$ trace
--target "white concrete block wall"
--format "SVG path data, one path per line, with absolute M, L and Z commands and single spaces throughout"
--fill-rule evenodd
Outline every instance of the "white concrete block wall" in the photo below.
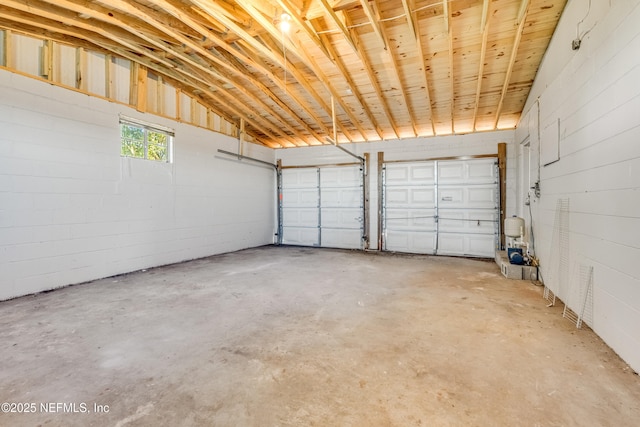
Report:
M 594 1 L 591 10 L 587 15 L 587 2 L 572 0 L 567 6 L 535 82 L 523 116 L 516 132 L 516 143 L 530 140 L 535 162 L 541 146 L 544 150 L 544 134 L 538 130 L 559 119 L 559 161 L 532 171 L 532 175 L 540 177 L 541 197 L 533 200 L 532 207 L 537 253 L 541 260 L 543 276 L 549 279 L 548 286 L 553 290 L 579 286 L 580 265 L 593 266 L 594 272 L 593 317 L 590 325 L 635 371 L 640 371 L 640 276 L 635 265 L 640 255 L 640 91 L 640 2 L 619 0 L 610 2 Z M 557 199 L 569 200 L 568 263 L 563 267 L 558 261 L 558 236 L 554 226 Z M 581 34 L 590 29 L 578 51 L 570 50 L 571 40 L 575 37 L 577 25 L 582 19 Z M 559 283 L 559 271 L 562 267 L 568 275 L 568 285 Z M 581 310 L 581 304 L 572 301 L 570 292 L 565 296 L 573 310 Z M 518 211 L 524 211 L 523 201 L 519 200 Z
M 237 150 L 237 140 L 223 135 L 155 116 L 142 114 L 125 106 L 71 91 L 0 69 L 0 245 L 0 300 L 117 274 L 239 249 L 273 243 L 276 228 L 275 205 L 275 171 L 271 168 L 246 161 L 242 162 L 218 154 L 217 149 Z M 175 129 L 174 162 L 169 164 L 120 157 L 119 113 Z M 270 162 L 274 162 L 274 150 L 253 145 L 245 150 L 245 154 Z
M 370 187 L 370 249 L 377 249 L 378 239 L 378 175 L 377 152 L 384 152 L 384 160 L 417 160 L 442 157 L 493 154 L 497 154 L 498 143 L 503 142 L 507 143 L 507 199 L 506 214 L 511 215 L 515 213 L 516 171 L 516 150 L 514 146 L 514 131 L 508 131 L 487 132 L 472 134 L 409 139 L 397 141 L 391 141 L 345 144 L 340 145 L 357 155 L 362 156 L 366 153 L 370 153 L 369 189 Z M 359 161 L 333 146 L 327 145 L 322 146 L 282 149 L 276 151 L 276 157 L 282 161 L 283 166 L 320 165 L 353 162 Z

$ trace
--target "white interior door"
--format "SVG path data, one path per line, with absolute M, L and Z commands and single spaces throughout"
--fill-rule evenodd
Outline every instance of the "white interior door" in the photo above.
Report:
M 282 244 L 355 249 L 362 249 L 363 225 L 363 177 L 361 168 L 357 165 L 349 166 L 297 168 L 288 168 L 282 170 Z

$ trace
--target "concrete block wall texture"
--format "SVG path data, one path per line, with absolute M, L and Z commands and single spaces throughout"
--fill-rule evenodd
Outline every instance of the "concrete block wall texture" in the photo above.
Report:
M 541 260 L 542 274 L 551 289 L 564 289 L 570 308 L 580 310 L 583 303 L 572 298 L 580 287 L 580 267 L 593 267 L 593 298 L 591 327 L 636 371 L 640 370 L 640 273 L 635 265 L 640 255 L 640 107 L 640 1 L 593 2 L 590 12 L 587 2 L 571 1 L 567 6 L 542 64 L 516 132 L 516 144 L 530 142 L 533 166 L 532 177 L 540 179 L 541 197 L 531 203 L 537 254 Z M 544 129 L 559 121 L 559 161 L 538 167 L 538 158 L 547 158 Z M 559 254 L 556 208 L 559 199 L 568 202 L 567 229 L 568 254 Z M 577 24 L 582 20 L 579 29 L 584 38 L 579 50 L 571 51 L 571 42 L 576 36 Z M 520 198 L 517 210 L 528 218 L 528 209 Z M 560 263 L 559 256 L 566 256 L 566 261 Z M 561 277 L 566 277 L 567 283 L 559 283 Z M 520 177 L 519 182 L 524 185 L 526 177 Z
M 513 130 L 500 131 L 471 134 L 408 139 L 397 141 L 369 142 L 340 145 L 357 155 L 362 156 L 366 153 L 370 153 L 370 169 L 369 174 L 370 194 L 370 249 L 377 249 L 378 239 L 378 173 L 377 152 L 384 152 L 384 160 L 420 160 L 433 158 L 491 154 L 497 154 L 497 144 L 501 142 L 507 143 L 507 199 L 506 214 L 510 216 L 516 213 L 516 167 L 517 153 L 514 143 L 515 134 Z M 283 166 L 319 165 L 343 163 L 359 161 L 333 146 L 326 145 L 322 146 L 280 149 L 276 151 L 276 157 L 282 161 Z
M 126 106 L 75 92 L 0 69 L 0 246 L 0 300 L 113 275 L 205 256 L 273 243 L 276 226 L 276 183 L 274 170 L 266 166 L 234 159 L 217 153 L 217 149 L 237 150 L 237 139 L 149 114 L 142 114 Z M 119 113 L 174 129 L 174 162 L 170 164 L 120 157 Z M 251 144 L 244 149 L 246 155 L 274 163 L 274 150 Z

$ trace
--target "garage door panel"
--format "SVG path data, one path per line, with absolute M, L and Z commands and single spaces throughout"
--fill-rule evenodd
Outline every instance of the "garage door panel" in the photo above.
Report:
M 385 239 L 385 250 L 391 251 L 408 252 L 412 253 L 431 254 L 435 253 L 435 232 L 396 231 L 388 234 Z
M 282 243 L 285 244 L 307 246 L 319 246 L 319 232 L 318 228 L 309 228 L 287 227 L 283 227 L 283 236 Z
M 284 169 L 282 172 L 282 176 L 283 188 L 289 189 L 298 188 L 317 188 L 318 184 L 318 175 L 317 168 L 300 168 L 298 169 Z
M 360 229 L 344 229 L 322 228 L 322 246 L 325 247 L 351 249 L 357 249 L 361 247 L 361 244 L 355 245 L 353 243 L 363 238 Z
M 437 168 L 438 174 L 438 185 L 459 184 L 471 185 L 478 184 L 489 184 L 496 183 L 496 168 L 494 159 L 476 159 L 472 160 L 448 161 L 438 162 Z
M 283 190 L 282 195 L 282 199 L 283 207 L 291 208 L 294 207 L 317 207 L 318 203 L 318 194 L 317 189 L 290 189 L 288 190 Z
M 435 188 L 394 187 L 386 189 L 385 200 L 386 198 L 386 206 L 393 208 L 427 208 L 435 206 Z
M 330 188 L 328 189 L 322 188 L 321 193 L 321 202 L 322 206 L 333 207 L 353 207 L 360 208 L 362 205 L 362 189 L 359 187 L 347 187 L 345 188 Z
M 498 219 L 496 210 L 473 210 L 451 209 L 441 209 L 439 212 L 439 230 L 443 232 L 473 233 L 494 235 L 496 231 L 496 227 Z
M 474 235 L 455 233 L 449 233 L 443 232 L 438 234 L 438 254 L 442 255 L 471 256 L 476 256 L 491 257 L 495 256 L 495 236 L 491 235 Z
M 385 168 L 385 177 L 386 185 L 390 187 L 398 185 L 403 185 L 407 183 L 413 183 L 432 184 L 434 181 L 434 162 L 417 162 L 419 163 L 405 164 L 400 163 L 396 164 L 388 164 Z
M 413 210 L 409 211 L 401 209 L 386 209 L 386 223 L 388 231 L 411 231 L 435 231 L 435 222 L 434 215 L 435 213 L 433 209 L 417 210 Z
M 485 160 L 478 160 L 471 162 L 467 161 L 467 173 L 466 182 L 467 184 L 480 183 L 496 183 L 496 164 L 494 159 L 487 159 Z
M 449 162 L 440 162 L 438 165 L 438 183 L 461 184 L 465 182 L 465 167 L 464 162 L 458 161 L 451 161 Z
M 385 178 L 387 186 L 392 186 L 398 184 L 402 185 L 409 181 L 409 167 L 404 165 L 396 164 L 398 165 L 387 165 L 385 168 Z
M 327 167 L 321 169 L 320 178 L 320 184 L 322 188 L 353 186 L 357 187 L 360 186 L 362 176 L 362 172 L 359 166 L 345 166 L 341 167 Z
M 337 228 L 356 228 L 360 230 L 362 219 L 362 212 L 359 208 L 349 209 L 344 209 L 322 208 L 321 211 L 321 221 L 324 232 L 324 227 Z
M 318 208 L 310 208 L 308 209 L 283 209 L 283 223 L 285 226 L 302 227 L 310 227 L 317 228 L 318 222 Z
M 438 186 L 438 206 L 441 208 L 460 208 L 469 209 L 478 208 L 495 209 L 498 205 L 498 197 L 495 184 L 488 185 L 464 186 Z

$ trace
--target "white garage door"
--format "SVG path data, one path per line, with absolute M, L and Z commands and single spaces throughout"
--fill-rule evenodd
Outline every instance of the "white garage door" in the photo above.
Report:
M 383 226 L 385 250 L 414 253 L 467 256 L 494 257 L 498 236 L 499 205 L 497 168 L 495 159 L 473 159 L 444 161 L 387 163 L 384 169 L 384 211 Z
M 299 168 L 283 169 L 282 174 L 282 244 L 355 249 L 361 249 L 363 241 L 363 178 L 361 166 L 349 166 Z
M 435 210 L 435 162 L 416 162 L 414 163 L 399 163 L 387 164 L 384 171 L 385 181 L 384 195 L 385 205 L 384 215 L 385 225 L 385 249 L 392 251 L 434 254 L 435 250 L 436 239 Z

